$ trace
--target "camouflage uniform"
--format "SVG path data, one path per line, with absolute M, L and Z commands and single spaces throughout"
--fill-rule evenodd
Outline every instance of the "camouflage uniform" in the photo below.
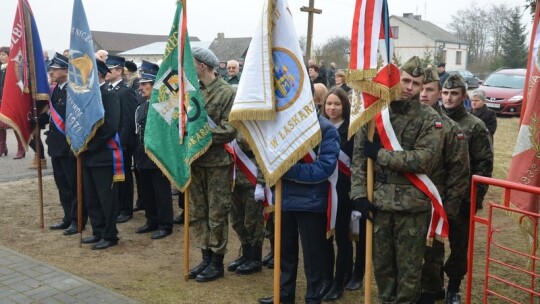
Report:
M 493 165 L 493 158 L 492 141 L 489 131 L 483 122 L 472 114 L 468 113 L 464 105 L 445 113 L 459 124 L 465 133 L 468 143 L 469 149 L 470 175 L 467 180 L 467 190 L 461 198 L 460 208 L 458 214 L 454 219 L 450 218 L 450 233 L 449 237 L 451 253 L 446 262 L 444 268 L 446 273 L 451 280 L 453 278 L 462 280 L 467 271 L 467 258 L 469 226 L 470 198 L 470 183 L 472 175 L 479 175 L 488 177 L 492 177 Z M 477 207 L 481 204 L 488 189 L 488 185 L 479 185 L 477 191 Z
M 448 219 L 456 219 L 463 197 L 467 195 L 467 188 L 469 176 L 469 165 L 468 144 L 465 136 L 460 126 L 441 111 L 441 108 L 437 102 L 433 108 L 440 114 L 443 124 L 444 140 L 442 156 L 439 160 L 436 171 L 429 177 L 437 187 L 441 196 Z M 424 257 L 424 264 L 422 270 L 422 289 L 427 292 L 439 292 L 443 287 L 443 282 L 441 276 L 441 272 L 444 260 L 444 243 L 435 239 L 431 247 L 426 247 L 426 251 Z
M 440 127 L 441 119 L 434 109 L 420 103 L 417 98 L 407 101 L 393 101 L 390 105 L 390 119 L 397 138 L 404 150 L 394 152 L 384 149 L 379 150 L 376 162 L 376 177 L 373 203 L 379 210 L 374 218 L 373 255 L 374 271 L 379 291 L 379 302 L 384 303 L 416 303 L 421 291 L 420 281 L 422 262 L 424 254 L 427 231 L 431 213 L 431 203 L 429 198 L 403 176 L 401 172 L 432 174 L 440 157 L 444 133 Z M 366 181 L 367 161 L 363 151 L 363 143 L 367 136 L 367 126 L 356 134 L 351 171 L 352 175 L 351 200 L 367 197 Z
M 254 196 L 255 188 L 241 171 L 237 169 L 236 180 L 233 195 L 233 202 L 230 215 L 232 227 L 238 235 L 242 245 L 250 245 L 256 247 L 261 247 L 265 236 L 263 211 L 264 207 L 262 202 L 256 202 Z M 256 160 L 252 152 L 239 133 L 237 140 L 240 147 L 253 162 L 257 166 Z M 256 183 L 264 185 L 264 180 L 259 169 Z
M 213 82 L 206 87 L 201 87 L 206 110 L 209 117 L 217 126 L 211 129 L 213 138 L 212 143 L 208 151 L 195 161 L 192 166 L 192 178 L 190 186 L 190 223 L 198 247 L 205 250 L 210 248 L 215 254 L 225 255 L 228 238 L 228 214 L 231 206 L 232 168 L 233 159 L 224 148 L 225 144 L 235 139 L 237 131 L 228 123 L 228 118 L 235 96 L 233 88 L 220 78 L 216 78 Z

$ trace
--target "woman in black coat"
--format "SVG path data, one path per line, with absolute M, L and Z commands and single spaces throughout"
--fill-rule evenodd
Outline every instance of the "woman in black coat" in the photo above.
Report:
M 486 95 L 484 91 L 479 89 L 475 89 L 471 94 L 471 113 L 482 120 L 485 124 L 493 138 L 497 127 L 497 120 L 496 113 L 492 110 L 487 107 L 486 102 Z

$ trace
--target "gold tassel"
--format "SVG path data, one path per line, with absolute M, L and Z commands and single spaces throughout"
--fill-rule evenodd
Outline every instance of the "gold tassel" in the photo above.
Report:
M 232 124 L 233 121 L 254 120 L 274 120 L 276 116 L 276 111 L 273 109 L 238 109 L 230 112 L 229 116 L 229 120 Z

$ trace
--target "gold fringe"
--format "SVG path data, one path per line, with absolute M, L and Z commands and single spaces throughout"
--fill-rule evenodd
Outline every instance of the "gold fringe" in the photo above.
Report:
M 378 70 L 374 69 L 370 69 L 368 70 L 350 70 L 348 73 L 347 78 L 348 82 L 352 83 L 358 81 L 363 81 L 368 80 L 376 76 Z
M 241 109 L 243 110 L 238 109 L 230 112 L 229 117 L 230 122 L 234 121 L 251 120 L 274 120 L 276 116 L 276 111 L 273 109 Z
M 381 112 L 385 108 L 389 105 L 389 101 L 380 99 L 374 103 L 361 113 L 355 120 L 350 122 L 348 133 L 348 140 L 366 123 L 373 119 L 377 113 Z
M 69 138 L 66 133 L 66 139 L 71 149 L 75 156 L 77 156 L 81 153 L 85 151 L 86 151 L 88 143 L 90 142 L 95 135 L 96 131 L 97 133 L 98 128 L 104 124 L 104 118 L 101 118 L 103 119 L 98 120 L 92 129 L 89 135 L 86 139 L 84 144 L 80 147 L 78 151 L 73 150 L 72 145 L 71 147 L 71 142 L 70 138 Z
M 125 180 L 125 174 L 120 174 L 122 175 L 113 175 L 113 183 L 116 182 L 124 182 Z
M 433 238 L 427 238 L 426 241 L 426 246 L 428 247 L 432 247 L 433 245 Z
M 275 207 L 274 205 L 270 205 L 265 207 L 264 208 L 264 213 L 269 213 L 267 214 L 274 212 L 275 212 Z
M 232 121 L 231 124 L 242 133 L 255 154 L 257 162 L 259 164 L 265 178 L 266 184 L 269 186 L 273 186 L 277 181 L 282 176 L 299 160 L 320 143 L 322 136 L 321 131 L 317 132 L 302 145 L 271 174 L 264 165 L 263 159 L 253 139 L 251 134 L 241 121 Z
M 360 240 L 359 235 L 356 235 L 352 233 L 349 233 L 349 240 L 352 241 L 358 241 Z
M 364 81 L 360 83 L 362 93 L 363 92 L 372 95 L 388 101 L 400 99 L 401 95 L 401 86 L 398 84 L 391 88 L 389 88 L 382 84 L 370 81 Z
M 326 232 L 326 238 L 328 239 L 335 235 L 335 229 L 331 229 L 327 231 Z
M 30 138 L 27 139 L 22 137 L 22 134 L 20 129 L 16 123 L 6 116 L 0 113 L 0 121 L 3 122 L 9 126 L 13 129 L 23 145 L 26 151 L 28 149 L 28 145 Z M 32 133 L 31 131 L 30 136 L 32 136 L 33 132 Z
M 36 94 L 36 100 L 49 101 L 50 97 L 50 95 L 45 93 L 38 93 L 40 94 Z

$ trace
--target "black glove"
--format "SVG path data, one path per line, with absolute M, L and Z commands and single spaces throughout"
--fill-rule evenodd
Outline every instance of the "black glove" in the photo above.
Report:
M 353 210 L 358 211 L 363 215 L 361 216 L 371 221 L 373 221 L 373 215 L 374 217 L 378 209 L 365 197 L 360 197 L 362 198 L 355 199 L 353 202 Z M 369 213 L 371 212 L 372 214 Z
M 367 139 L 364 140 L 363 146 L 363 150 L 365 157 L 368 157 L 376 161 L 378 152 L 381 148 L 380 140 L 376 140 L 379 138 L 374 138 L 374 142 L 372 142 Z

